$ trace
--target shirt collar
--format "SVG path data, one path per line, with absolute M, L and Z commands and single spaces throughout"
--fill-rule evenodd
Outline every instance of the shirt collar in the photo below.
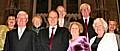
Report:
M 27 28 L 25 27 L 27 26 L 23 27 L 22 28 L 23 29 Z M 22 29 L 20 28 L 22 27 L 18 27 L 18 29 Z
M 89 15 L 86 19 L 86 17 L 83 17 L 84 20 L 87 19 L 91 18 L 90 17 Z
M 53 26 L 48 27 L 51 29 L 54 27 L 54 29 L 57 29 L 57 25 Z

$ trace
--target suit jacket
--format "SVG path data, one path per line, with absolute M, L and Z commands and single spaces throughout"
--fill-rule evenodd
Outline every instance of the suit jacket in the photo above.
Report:
M 7 32 L 5 44 L 4 47 L 5 45 L 4 50 L 5 51 L 33 51 L 33 42 L 32 44 L 33 40 L 33 37 L 32 36 L 33 32 L 27 28 L 25 30 L 23 33 L 22 37 L 20 38 L 22 39 L 19 39 L 18 34 L 18 28 L 13 30 L 12 30 L 8 32 Z
M 115 34 L 116 36 L 117 43 L 118 47 L 118 51 L 120 51 L 120 35 L 119 34 Z
M 48 28 L 41 30 L 40 31 L 39 38 L 40 36 L 40 44 L 39 48 L 40 46 L 39 51 L 66 51 L 67 51 L 67 49 L 69 45 L 69 39 L 70 31 L 69 33 L 68 29 L 61 27 L 57 27 L 55 34 L 52 41 L 52 49 L 50 50 L 49 45 L 50 40 L 49 37 L 49 28 Z
M 88 35 L 89 39 L 90 39 L 96 35 L 95 31 L 94 30 L 92 25 L 93 25 L 94 18 L 93 20 L 93 18 L 89 18 L 88 29 Z M 84 29 L 82 34 L 79 35 L 84 36 L 85 36 L 85 28 L 86 30 L 85 25 L 83 18 L 80 19 L 76 21 L 80 23 L 81 23 Z

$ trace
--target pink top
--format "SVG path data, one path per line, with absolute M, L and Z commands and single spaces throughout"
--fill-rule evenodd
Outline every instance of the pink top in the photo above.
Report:
M 69 46 L 67 50 L 68 51 L 90 51 L 90 47 L 86 37 L 85 36 L 81 36 L 79 37 L 75 40 L 71 42 L 71 39 L 69 42 Z

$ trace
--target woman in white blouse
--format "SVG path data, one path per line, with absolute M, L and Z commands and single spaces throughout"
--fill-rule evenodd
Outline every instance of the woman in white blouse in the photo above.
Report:
M 118 51 L 118 47 L 116 39 L 115 34 L 110 33 L 106 33 L 108 28 L 107 24 L 103 18 L 98 18 L 94 20 L 93 27 L 95 31 L 97 34 L 97 36 L 93 37 L 90 41 L 90 43 L 92 51 Z

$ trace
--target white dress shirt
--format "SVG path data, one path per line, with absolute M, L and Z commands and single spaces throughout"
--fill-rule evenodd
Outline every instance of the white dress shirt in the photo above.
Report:
M 89 17 L 85 18 L 87 17 L 83 17 L 83 20 L 85 24 L 85 19 L 87 19 L 87 24 L 88 26 L 90 15 Z M 87 41 L 89 41 L 88 32 L 87 33 Z
M 59 26 L 62 27 L 64 26 L 64 19 L 59 19 Z
M 83 17 L 83 20 L 85 24 L 85 19 L 87 19 L 87 25 L 89 22 L 90 15 L 89 17 L 85 18 L 87 17 Z
M 53 32 L 53 36 L 55 33 L 57 28 L 57 24 L 56 26 L 52 26 L 49 27 L 49 39 L 51 37 L 52 29 L 54 27 Z
M 22 37 L 23 33 L 25 30 L 26 26 L 22 28 L 20 27 L 18 27 L 18 35 L 19 39 Z

